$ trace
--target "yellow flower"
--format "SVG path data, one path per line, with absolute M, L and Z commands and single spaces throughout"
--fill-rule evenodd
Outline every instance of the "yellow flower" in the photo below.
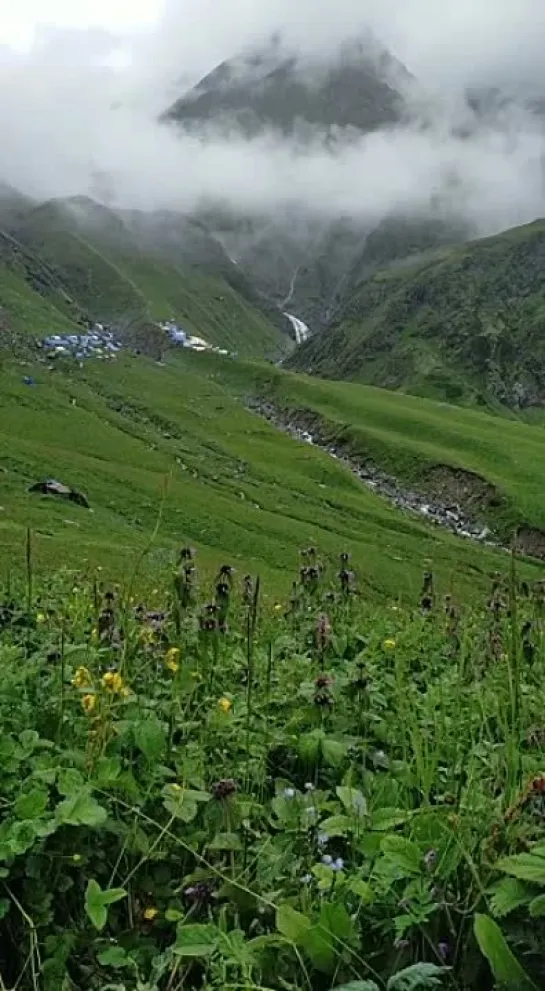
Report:
M 232 701 L 226 697 L 223 697 L 219 700 L 218 705 L 221 711 L 225 713 L 229 713 L 232 707 Z
M 102 677 L 102 683 L 106 690 L 114 694 L 121 694 L 125 688 L 121 675 L 117 672 L 111 671 L 105 673 Z
M 167 652 L 165 659 L 165 664 L 168 669 L 174 673 L 178 672 L 179 666 L 180 649 L 175 647 L 171 647 Z
M 396 643 L 395 639 L 389 638 L 384 640 L 383 644 L 383 648 L 386 650 L 391 650 L 395 649 L 396 645 Z
M 154 630 L 150 627 L 144 627 L 140 633 L 140 639 L 144 644 L 148 645 L 152 644 L 155 638 Z
M 38 624 L 44 624 L 46 621 L 46 616 L 41 611 L 39 614 L 38 612 L 36 619 Z
M 93 694 L 87 694 L 82 697 L 82 707 L 86 713 L 91 713 L 95 709 L 96 705 L 96 696 Z
M 76 671 L 72 683 L 73 686 L 79 689 L 87 688 L 92 685 L 92 679 L 89 671 L 85 666 L 80 666 Z
M 157 908 L 153 907 L 149 907 L 144 910 L 143 916 L 146 921 L 153 921 L 157 917 L 159 913 Z
M 282 610 L 282 606 L 280 603 L 276 603 L 274 607 L 274 611 L 278 613 L 279 612 Z

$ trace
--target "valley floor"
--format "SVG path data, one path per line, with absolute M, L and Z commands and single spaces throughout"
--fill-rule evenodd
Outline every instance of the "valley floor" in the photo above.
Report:
M 115 363 L 85 363 L 84 369 L 67 360 L 54 373 L 39 365 L 5 362 L 0 372 L 0 526 L 3 568 L 24 567 L 26 532 L 30 527 L 37 569 L 86 559 L 89 569 L 106 564 L 121 576 L 129 574 L 144 553 L 150 567 L 162 567 L 186 541 L 198 548 L 207 566 L 218 567 L 224 559 L 234 560 L 242 572 L 260 573 L 272 592 L 286 590 L 301 545 L 318 545 L 330 561 L 348 546 L 362 587 L 371 598 L 414 596 L 430 559 L 442 587 L 463 598 L 487 582 L 491 573 L 505 566 L 505 553 L 460 540 L 400 511 L 363 486 L 348 468 L 310 445 L 295 441 L 244 407 L 258 396 L 319 421 L 324 435 L 352 456 L 367 457 L 405 483 L 426 485 L 431 467 L 454 465 L 475 473 L 500 497 L 476 504 L 474 511 L 508 543 L 514 527 L 525 526 L 539 534 L 545 518 L 541 495 L 545 470 L 543 429 L 374 389 L 312 380 L 274 367 L 185 352 L 172 354 L 164 364 L 122 354 Z M 28 493 L 31 484 L 52 477 L 87 494 L 92 510 Z M 529 560 L 520 566 L 529 577 L 540 575 L 540 565 Z M 30 388 L 23 381 L 30 375 L 37 384 Z

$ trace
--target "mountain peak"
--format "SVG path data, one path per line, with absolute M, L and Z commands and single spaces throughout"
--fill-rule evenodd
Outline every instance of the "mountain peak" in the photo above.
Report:
M 263 44 L 252 47 L 217 66 L 166 112 L 165 119 L 193 129 L 207 125 L 254 135 L 271 128 L 289 136 L 302 124 L 326 130 L 351 127 L 365 132 L 396 123 L 404 112 L 403 88 L 412 78 L 406 69 L 371 36 L 365 35 L 341 44 L 333 54 L 309 51 L 298 54 L 277 34 Z

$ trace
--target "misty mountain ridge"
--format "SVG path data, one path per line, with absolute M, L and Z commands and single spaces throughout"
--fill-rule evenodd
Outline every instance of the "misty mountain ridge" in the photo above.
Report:
M 404 114 L 405 102 L 401 90 L 413 81 L 406 69 L 369 35 L 340 45 L 334 56 L 306 55 L 291 52 L 278 34 L 265 44 L 256 46 L 220 64 L 167 110 L 164 119 L 193 130 L 212 125 L 223 133 L 238 130 L 246 136 L 254 136 L 272 128 L 285 136 L 305 135 L 305 128 L 336 131 L 345 127 L 367 132 L 383 126 L 398 123 Z

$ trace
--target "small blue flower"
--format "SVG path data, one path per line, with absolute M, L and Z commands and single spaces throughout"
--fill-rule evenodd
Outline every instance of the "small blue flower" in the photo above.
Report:
M 290 800 L 294 798 L 296 794 L 295 789 L 291 787 L 288 787 L 284 789 L 283 794 L 286 799 Z
M 331 855 L 327 854 L 326 854 L 322 856 L 322 863 L 327 866 L 331 866 L 333 863 L 333 859 Z
M 315 786 L 310 782 L 306 782 L 304 787 L 306 792 L 309 793 L 313 792 L 315 790 Z
M 311 874 L 307 874 L 303 876 L 301 880 L 304 885 L 308 885 L 312 882 L 313 878 Z
M 333 870 L 338 872 L 343 870 L 344 866 L 344 862 L 343 858 L 340 857 L 336 859 L 332 865 Z

